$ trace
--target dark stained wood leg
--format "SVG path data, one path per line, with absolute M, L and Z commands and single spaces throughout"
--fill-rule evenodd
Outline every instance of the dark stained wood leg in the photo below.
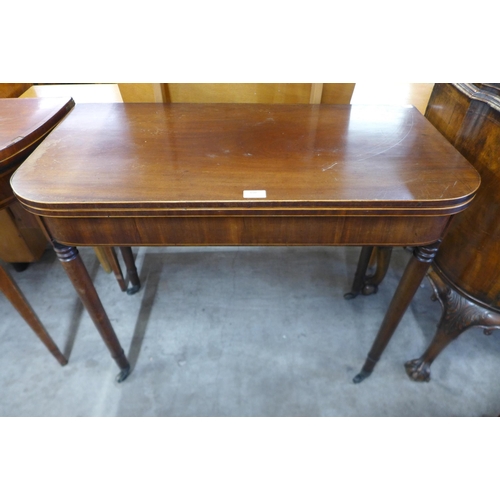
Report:
M 385 277 L 388 269 L 392 253 L 392 247 L 378 247 L 375 249 L 376 257 L 376 270 L 374 274 L 369 276 L 365 276 L 362 291 L 362 295 L 369 295 L 377 293 L 378 287 Z
M 139 291 L 141 286 L 140 281 L 135 264 L 134 256 L 130 247 L 119 247 L 127 269 L 128 277 L 132 286 L 127 289 L 127 294 L 132 295 Z
M 373 252 L 374 246 L 363 246 L 360 255 L 357 268 L 355 274 L 354 280 L 350 292 L 343 295 L 346 300 L 354 299 L 360 293 L 363 288 L 366 274 L 369 262 Z
M 372 372 L 381 355 L 386 347 L 418 288 L 437 252 L 440 241 L 430 245 L 415 248 L 396 290 L 375 340 L 360 373 L 354 377 L 353 382 L 358 383 L 368 377 Z
M 22 293 L 6 271 L 0 265 L 0 289 L 23 318 L 50 352 L 62 366 L 66 365 L 68 362 L 46 330 L 35 313 L 30 306 Z
M 408 375 L 413 381 L 430 381 L 430 367 L 432 363 L 445 347 L 466 330 L 474 326 L 482 327 L 485 334 L 491 334 L 493 330 L 500 329 L 500 314 L 469 300 L 448 284 L 434 269 L 429 272 L 429 277 L 434 290 L 433 300 L 439 300 L 443 308 L 443 312 L 434 337 L 427 349 L 421 357 L 405 363 L 405 368 Z
M 125 280 L 115 251 L 113 247 L 100 247 L 100 249 L 105 256 L 108 264 L 113 272 L 122 292 L 127 290 L 127 284 Z
M 126 379 L 130 372 L 130 365 L 127 359 L 105 311 L 86 268 L 82 261 L 76 248 L 62 245 L 56 242 L 52 242 L 57 255 L 73 285 L 110 352 L 113 358 L 121 370 L 116 381 L 121 382 Z
M 17 272 L 22 272 L 26 270 L 29 266 L 29 263 L 25 262 L 27 263 L 22 262 L 24 263 L 11 263 L 13 269 Z
M 344 299 L 352 299 L 361 293 L 363 295 L 370 295 L 378 292 L 378 287 L 383 280 L 387 272 L 389 265 L 392 252 L 392 247 L 377 247 L 367 246 L 362 248 L 354 280 L 351 291 L 344 295 Z M 373 274 L 368 275 L 367 270 L 370 266 L 373 260 L 377 268 Z

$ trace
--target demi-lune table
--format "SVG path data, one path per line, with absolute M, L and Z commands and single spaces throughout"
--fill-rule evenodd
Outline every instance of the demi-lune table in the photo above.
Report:
M 355 382 L 361 381 L 372 372 L 431 263 L 452 216 L 468 207 L 481 181 L 476 171 L 413 106 L 395 106 L 117 103 L 119 104 L 78 104 L 17 171 L 12 180 L 13 190 L 24 207 L 38 218 L 72 282 L 121 371 L 116 380 L 125 380 L 131 368 L 76 248 L 80 246 L 261 245 L 343 245 L 412 246 L 414 250 L 365 363 Z

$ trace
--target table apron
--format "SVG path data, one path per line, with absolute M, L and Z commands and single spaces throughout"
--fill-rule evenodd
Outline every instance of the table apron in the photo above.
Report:
M 441 238 L 451 216 L 353 216 L 301 217 L 216 216 L 218 217 L 183 217 L 67 218 L 48 217 L 42 218 L 42 222 L 52 239 L 62 244 L 73 246 L 86 246 L 105 245 L 128 246 L 215 245 L 369 245 L 414 246 L 428 244 Z

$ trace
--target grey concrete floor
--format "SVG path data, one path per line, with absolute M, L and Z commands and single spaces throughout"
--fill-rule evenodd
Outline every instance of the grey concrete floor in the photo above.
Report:
M 357 386 L 351 380 L 361 368 L 409 255 L 402 249 L 396 249 L 386 278 L 378 294 L 347 301 L 342 296 L 350 287 L 360 248 L 330 247 L 264 247 L 178 248 L 133 248 L 143 286 L 133 297 L 121 292 L 113 276 L 103 272 L 91 248 L 79 249 L 134 371 L 122 385 L 115 382 L 117 368 L 53 252 L 48 249 L 41 260 L 21 273 L 10 272 L 53 338 L 70 360 L 68 366 L 60 367 L 4 297 L 0 296 L 0 416 L 497 416 L 500 412 L 500 385 L 496 382 L 500 353 L 499 336 L 486 337 L 477 328 L 463 334 L 433 363 L 431 383 L 415 383 L 406 376 L 403 363 L 421 355 L 432 337 L 441 313 L 440 305 L 430 300 L 432 289 L 425 279 L 372 376 Z

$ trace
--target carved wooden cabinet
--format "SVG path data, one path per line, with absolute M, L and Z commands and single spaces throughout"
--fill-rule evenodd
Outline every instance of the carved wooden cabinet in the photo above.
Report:
M 406 371 L 413 380 L 426 381 L 430 379 L 430 365 L 440 352 L 454 339 L 471 326 L 481 327 L 487 335 L 500 327 L 500 84 L 435 84 L 426 112 L 426 117 L 475 167 L 481 175 L 481 185 L 473 202 L 467 210 L 455 216 L 437 254 L 430 275 L 436 297 L 443 305 L 443 313 L 434 338 L 426 351 L 420 358 L 406 363 Z

